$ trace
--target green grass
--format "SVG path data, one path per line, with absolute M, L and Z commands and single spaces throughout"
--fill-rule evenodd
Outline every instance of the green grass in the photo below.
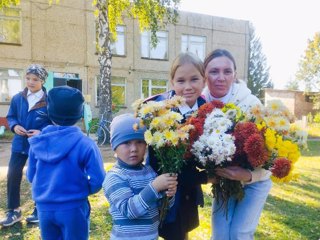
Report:
M 308 146 L 308 150 L 304 151 L 302 156 L 296 165 L 296 170 L 301 175 L 299 179 L 289 184 L 274 184 L 261 217 L 260 222 L 255 235 L 256 240 L 320 240 L 320 146 L 320 142 L 313 141 L 309 141 Z M 108 203 L 103 195 L 102 190 L 98 193 L 90 197 L 92 209 L 91 216 L 91 239 L 109 239 L 109 235 L 111 228 L 111 219 L 108 210 Z M 211 198 L 208 193 L 210 192 L 210 185 L 204 186 L 205 194 L 205 204 L 204 208 L 200 208 L 200 226 L 189 234 L 189 240 L 206 240 L 210 239 L 211 231 L 211 225 L 210 221 L 211 213 Z M 21 223 L 17 224 L 10 228 L 2 228 L 0 232 L 0 239 L 8 239 L 12 240 L 29 239 L 27 240 L 39 239 L 39 230 L 36 225 L 27 225 L 25 221 Z M 32 212 L 33 204 L 30 198 L 30 186 L 24 179 L 22 185 L 22 208 L 24 216 Z M 3 175 L 0 184 L 0 192 L 1 196 L 6 196 L 6 183 L 5 178 Z M 6 205 L 6 197 L 0 197 L 0 215 L 4 216 Z M 109 168 L 110 164 L 105 166 Z

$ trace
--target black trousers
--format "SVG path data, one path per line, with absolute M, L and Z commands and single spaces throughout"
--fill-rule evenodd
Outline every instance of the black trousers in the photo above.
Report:
M 29 155 L 13 152 L 12 151 L 11 156 L 9 163 L 7 177 L 7 208 L 10 210 L 20 207 L 20 188 L 22 179 L 23 169 L 25 165 Z

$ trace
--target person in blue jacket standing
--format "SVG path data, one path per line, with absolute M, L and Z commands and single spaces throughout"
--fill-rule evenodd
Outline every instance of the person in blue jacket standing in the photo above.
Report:
M 15 133 L 12 143 L 11 156 L 9 163 L 7 177 L 7 207 L 8 209 L 6 217 L 0 222 L 1 225 L 6 227 L 14 224 L 22 220 L 22 215 L 20 207 L 20 187 L 22 179 L 23 169 L 28 158 L 29 147 L 28 138 L 39 134 L 42 129 L 51 123 L 47 114 L 47 96 L 45 88 L 43 86 L 48 75 L 48 74 L 44 67 L 36 64 L 32 64 L 27 68 L 25 77 L 26 83 L 26 88 L 17 94 L 12 98 L 7 118 L 11 131 Z M 37 213 L 35 208 L 34 212 L 26 220 L 29 222 L 37 222 Z
M 52 88 L 48 93 L 48 115 L 54 125 L 50 125 L 43 129 L 40 134 L 29 139 L 30 146 L 28 167 L 27 170 L 27 178 L 32 184 L 32 196 L 37 205 L 41 235 L 41 239 L 45 240 L 52 239 L 85 240 L 89 238 L 90 211 L 90 206 L 88 200 L 88 196 L 97 192 L 102 188 L 102 184 L 105 176 L 105 172 L 100 151 L 95 142 L 83 134 L 80 128 L 74 124 L 82 117 L 84 99 L 81 92 L 77 89 L 66 86 Z

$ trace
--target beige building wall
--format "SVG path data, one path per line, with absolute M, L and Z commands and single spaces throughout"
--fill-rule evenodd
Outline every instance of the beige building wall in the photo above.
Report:
M 49 71 L 56 72 L 77 73 L 82 80 L 82 93 L 91 96 L 91 106 L 95 116 L 98 111 L 96 100 L 96 77 L 99 73 L 98 57 L 95 53 L 95 18 L 93 14 L 93 8 L 90 1 L 82 0 L 74 0 L 62 1 L 58 4 L 48 5 L 46 0 L 21 1 L 21 24 L 22 28 L 21 45 L 0 44 L 0 68 L 12 68 L 24 70 L 31 63 L 43 64 Z M 179 21 L 177 25 L 167 25 L 169 43 L 168 60 L 153 60 L 141 58 L 141 38 L 137 20 L 125 19 L 126 28 L 125 35 L 125 56 L 112 58 L 112 75 L 126 78 L 126 103 L 123 111 L 130 111 L 132 102 L 141 97 L 141 82 L 142 78 L 159 79 L 168 79 L 170 66 L 176 55 L 181 51 L 181 34 L 189 34 L 206 37 L 206 54 L 217 48 L 225 48 L 231 51 L 237 61 L 238 77 L 247 80 L 249 46 L 248 21 L 230 19 L 180 11 Z M 8 110 L 9 104 L 0 102 L 0 117 L 5 116 Z

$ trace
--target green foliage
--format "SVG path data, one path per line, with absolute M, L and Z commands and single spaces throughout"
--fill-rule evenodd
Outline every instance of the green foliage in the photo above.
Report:
M 15 6 L 20 5 L 20 0 L 0 0 L 0 10 L 4 8 L 7 8 L 11 6 Z
M 308 44 L 303 57 L 301 58 L 298 71 L 296 72 L 296 76 L 297 80 L 302 81 L 305 83 L 306 89 L 308 91 L 320 91 L 320 32 L 316 32 L 312 40 L 308 39 Z
M 249 58 L 248 77 L 248 81 L 247 85 L 254 95 L 261 99 L 262 99 L 263 88 L 273 88 L 273 84 L 269 78 L 269 71 L 270 67 L 267 66 L 267 60 L 265 55 L 262 51 L 262 46 L 259 38 L 255 34 L 255 30 L 251 23 L 250 25 L 250 34 L 249 32 L 250 40 Z
M 292 80 L 289 81 L 289 83 L 288 81 L 285 87 L 286 89 L 291 90 L 299 90 L 299 81 L 295 79 Z
M 318 113 L 316 113 L 313 120 L 314 123 L 320 123 L 320 112 Z

